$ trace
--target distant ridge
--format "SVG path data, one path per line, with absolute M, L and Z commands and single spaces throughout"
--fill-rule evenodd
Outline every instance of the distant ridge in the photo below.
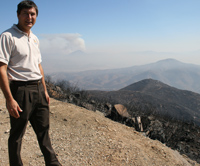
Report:
M 143 80 L 142 80 L 138 82 L 132 84 L 124 88 L 120 89 L 121 91 L 126 90 L 133 91 L 137 91 L 144 92 L 152 90 L 157 90 L 161 88 L 173 88 L 169 86 L 170 85 L 165 84 L 160 81 L 151 79 L 145 79 Z
M 127 86 L 133 83 L 146 79 L 151 79 L 158 80 L 173 87 L 179 88 L 179 89 L 192 91 L 200 94 L 200 65 L 196 65 L 192 64 L 184 63 L 174 59 L 166 59 L 157 62 L 139 66 L 134 66 L 126 68 L 113 69 L 105 70 L 93 70 L 81 72 L 71 73 L 55 73 L 51 75 L 54 80 L 63 79 L 79 85 L 82 88 L 88 90 L 104 90 L 109 91 L 114 90 L 118 90 Z

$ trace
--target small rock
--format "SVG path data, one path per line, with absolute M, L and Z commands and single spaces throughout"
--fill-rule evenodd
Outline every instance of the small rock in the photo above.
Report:
M 5 134 L 9 133 L 9 130 L 7 130 L 4 132 Z

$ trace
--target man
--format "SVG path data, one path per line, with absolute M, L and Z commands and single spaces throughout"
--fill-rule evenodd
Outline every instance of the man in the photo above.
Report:
M 45 162 L 47 166 L 58 166 L 62 165 L 58 161 L 55 153 L 51 145 L 49 134 L 49 97 L 45 83 L 43 70 L 41 64 L 41 56 L 39 48 L 39 40 L 31 31 L 31 29 L 35 23 L 38 13 L 38 9 L 35 3 L 29 0 L 24 0 L 18 4 L 17 16 L 18 18 L 18 24 L 2 33 L 0 37 L 0 86 L 4 94 L 8 111 L 10 115 L 10 126 L 11 124 L 10 134 L 8 142 L 8 146 L 10 166 L 21 166 L 23 165 L 20 154 L 22 138 L 29 120 L 36 134 L 40 148 L 44 156 Z

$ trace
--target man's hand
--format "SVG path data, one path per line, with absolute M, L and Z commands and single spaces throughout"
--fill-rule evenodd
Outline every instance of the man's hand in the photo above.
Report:
M 46 99 L 48 103 L 49 105 L 50 103 L 50 98 L 48 93 L 47 90 L 45 81 L 44 72 L 41 64 L 39 64 L 39 68 L 42 75 L 42 84 L 44 88 Z
M 20 117 L 19 112 L 23 112 L 22 111 L 18 104 L 14 99 L 11 92 L 8 79 L 7 72 L 7 64 L 0 62 L 0 86 L 3 92 L 6 99 L 6 106 L 10 115 L 14 117 L 14 118 L 18 118 Z
M 9 114 L 15 118 L 19 118 L 20 117 L 19 112 L 23 112 L 22 111 L 17 102 L 13 99 L 14 100 L 8 101 L 7 100 L 6 104 Z
M 47 99 L 48 104 L 50 104 L 50 99 L 49 95 L 47 91 L 45 91 L 46 101 Z

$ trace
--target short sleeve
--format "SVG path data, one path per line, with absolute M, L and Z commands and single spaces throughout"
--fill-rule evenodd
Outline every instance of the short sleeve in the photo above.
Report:
M 11 50 L 12 46 L 12 43 L 9 36 L 5 35 L 6 34 L 1 34 L 0 39 L 0 62 L 2 62 L 8 65 L 11 55 L 12 49 Z

